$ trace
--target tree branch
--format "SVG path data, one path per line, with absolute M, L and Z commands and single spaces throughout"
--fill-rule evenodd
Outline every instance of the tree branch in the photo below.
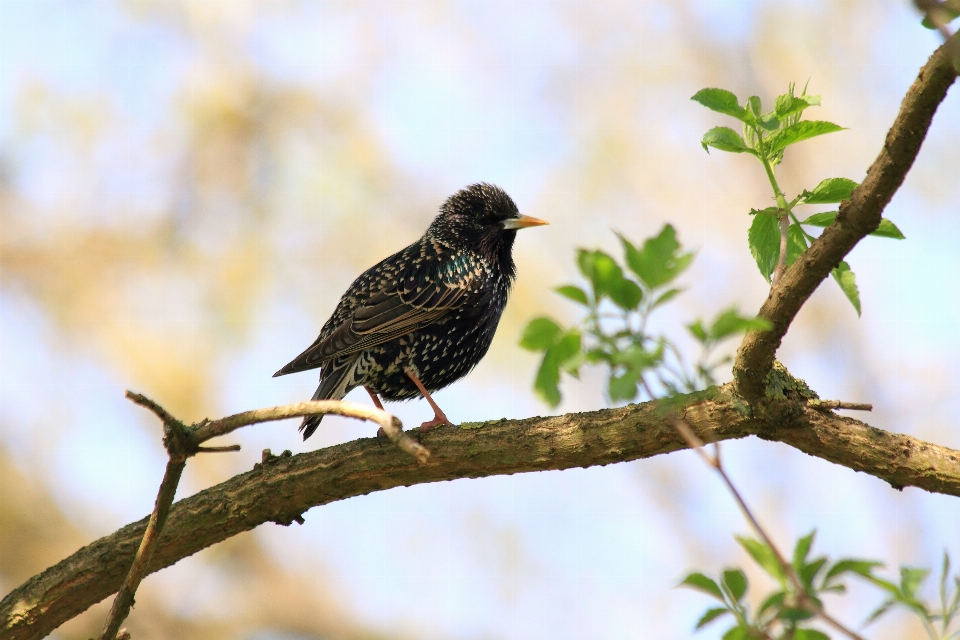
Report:
M 804 254 L 776 281 L 757 316 L 769 320 L 773 326 L 770 331 L 747 333 L 739 349 L 733 370 L 738 392 L 752 404 L 762 399 L 765 377 L 771 369 L 777 350 L 793 319 L 810 295 L 860 240 L 878 227 L 883 211 L 911 168 L 931 123 L 934 114 L 957 76 L 950 55 L 950 45 L 960 37 L 956 35 L 935 52 L 924 66 L 902 102 L 900 111 L 887 135 L 883 149 L 867 172 L 867 177 L 854 191 L 849 200 L 842 203 L 835 223 L 826 229 Z
M 302 520 L 301 513 L 312 507 L 394 487 L 456 479 L 600 465 L 645 458 L 686 448 L 685 442 L 663 418 L 655 402 L 620 408 L 552 417 L 497 421 L 438 428 L 423 435 L 433 454 L 426 465 L 393 447 L 380 447 L 375 439 L 367 438 L 296 456 L 265 457 L 254 469 L 179 502 L 173 506 L 148 569 L 151 573 L 216 543 L 270 521 L 285 525 Z M 715 441 L 754 436 L 785 443 L 817 457 L 876 476 L 897 488 L 915 486 L 928 491 L 960 496 L 960 452 L 874 428 L 855 420 L 790 399 L 778 403 L 780 411 L 760 419 L 747 416 L 741 401 L 733 396 L 730 384 L 711 394 L 690 396 L 670 408 L 703 439 Z M 146 518 L 98 540 L 23 584 L 0 601 L 0 635 L 11 640 L 39 639 L 119 588 L 146 528 Z
M 134 597 L 141 581 L 147 574 L 150 561 L 161 536 L 165 522 L 176 493 L 179 481 L 188 458 L 201 452 L 239 451 L 241 446 L 202 447 L 202 442 L 231 432 L 241 427 L 263 422 L 301 416 L 331 413 L 374 421 L 380 424 L 381 430 L 402 450 L 414 456 L 421 464 L 429 459 L 429 451 L 403 433 L 402 425 L 398 419 L 382 410 L 340 401 L 312 401 L 245 412 L 214 421 L 204 420 L 199 424 L 188 427 L 168 413 L 162 406 L 145 396 L 128 390 L 125 397 L 155 413 L 163 423 L 163 442 L 168 455 L 168 461 L 155 504 L 139 547 L 124 581 L 112 605 L 98 640 L 119 640 L 118 632 L 134 603 Z M 263 461 L 268 462 L 267 450 Z

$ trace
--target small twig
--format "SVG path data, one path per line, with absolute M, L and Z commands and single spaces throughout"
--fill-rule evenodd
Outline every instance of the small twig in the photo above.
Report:
M 199 446 L 197 448 L 197 452 L 200 453 L 229 452 L 236 452 L 241 450 L 241 445 L 235 444 L 236 445 L 220 446 L 213 447 Z
M 873 405 L 869 403 L 857 403 L 834 400 L 808 400 L 807 404 L 813 408 L 819 410 L 827 410 L 840 409 L 866 411 L 872 411 Z
M 720 444 L 714 441 L 714 454 L 710 455 L 704 448 L 704 442 L 682 418 L 670 414 L 665 419 L 678 433 L 688 446 L 696 451 L 707 465 L 715 469 L 736 501 L 742 513 L 766 545 L 773 553 L 780 566 L 796 590 L 799 600 L 798 604 L 811 613 L 819 617 L 825 622 L 853 640 L 864 640 L 862 636 L 847 628 L 824 611 L 808 594 L 796 573 L 761 525 L 723 468 L 720 453 Z M 653 397 L 652 390 L 642 376 L 640 380 L 647 393 Z
M 428 450 L 405 434 L 398 419 L 382 410 L 340 401 L 312 401 L 245 412 L 214 421 L 204 420 L 188 428 L 158 404 L 145 396 L 127 390 L 126 397 L 156 414 L 164 424 L 164 445 L 168 454 L 168 462 L 152 513 L 132 565 L 123 584 L 117 594 L 98 640 L 119 640 L 118 631 L 134 603 L 134 595 L 144 576 L 171 507 L 187 459 L 198 453 L 240 451 L 240 445 L 205 447 L 201 443 L 251 424 L 307 415 L 334 414 L 374 421 L 379 424 L 390 440 L 402 450 L 412 455 L 421 463 L 427 463 L 430 455 Z
M 379 425 L 391 441 L 402 450 L 412 455 L 421 463 L 425 463 L 429 460 L 430 452 L 403 431 L 401 422 L 395 417 L 384 411 L 365 405 L 333 400 L 309 401 L 249 411 L 237 414 L 213 421 L 208 421 L 197 425 L 190 435 L 191 442 L 199 443 L 231 432 L 239 428 L 252 424 L 311 415 L 331 414 L 372 421 Z
M 127 390 L 124 396 L 133 402 L 150 410 L 156 414 L 161 420 L 165 424 L 173 422 L 177 422 L 177 420 L 158 404 L 149 398 L 141 394 Z
M 787 265 L 789 218 L 785 211 L 779 218 L 780 244 L 778 262 L 771 279 L 771 287 L 775 286 L 783 275 Z
M 149 563 L 170 509 L 187 459 L 186 455 L 172 453 L 168 451 L 170 455 L 155 503 L 155 508 L 151 515 L 145 532 L 131 567 L 124 582 L 115 598 L 100 636 L 100 640 L 118 640 L 118 631 L 134 603 L 134 596 L 140 583 L 147 573 Z M 170 423 L 165 423 L 165 430 L 169 429 Z

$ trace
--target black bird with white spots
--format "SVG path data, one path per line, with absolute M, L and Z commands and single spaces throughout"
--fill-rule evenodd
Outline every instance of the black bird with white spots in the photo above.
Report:
M 313 344 L 273 376 L 320 368 L 320 383 L 312 400 L 341 399 L 357 386 L 364 386 L 377 406 L 382 409 L 378 396 L 388 401 L 405 400 L 423 395 L 434 410 L 434 419 L 421 424 L 421 431 L 450 422 L 429 395 L 467 375 L 487 353 L 506 303 L 516 273 L 512 250 L 517 230 L 548 223 L 519 213 L 514 201 L 499 187 L 481 182 L 467 187 L 448 198 L 421 239 L 363 272 L 349 287 Z M 307 416 L 300 427 L 305 439 L 313 434 L 323 416 Z

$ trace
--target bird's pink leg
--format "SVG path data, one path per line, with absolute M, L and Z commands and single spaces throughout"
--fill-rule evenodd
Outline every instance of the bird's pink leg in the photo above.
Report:
M 452 424 L 434 401 L 429 393 L 420 381 L 414 372 L 410 369 L 406 369 L 405 373 L 414 383 L 423 396 L 428 402 L 433 409 L 435 413 L 433 420 L 424 422 L 420 427 L 421 433 L 437 426 L 444 424 Z
M 364 388 L 377 408 L 383 412 L 384 408 L 381 402 L 375 392 L 368 386 L 364 386 Z M 387 437 L 383 427 L 379 427 L 376 436 L 378 443 L 380 443 L 382 437 L 385 438 Z
M 367 392 L 375 405 L 379 410 L 385 410 L 381 402 L 375 392 L 368 386 L 364 386 L 364 388 Z

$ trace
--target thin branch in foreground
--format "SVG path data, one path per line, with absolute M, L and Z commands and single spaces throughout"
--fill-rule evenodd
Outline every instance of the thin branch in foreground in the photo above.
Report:
M 851 630 L 828 614 L 808 593 L 791 564 L 787 562 L 784 556 L 759 522 L 725 471 L 721 458 L 719 442 L 713 441 L 714 452 L 713 456 L 704 449 L 704 442 L 684 420 L 671 413 L 664 418 L 677 432 L 690 448 L 695 450 L 704 462 L 718 473 L 737 503 L 742 513 L 766 545 L 773 553 L 779 565 L 795 588 L 798 595 L 798 604 L 804 609 L 820 618 L 825 622 L 853 640 L 865 640 L 862 636 Z M 641 376 L 640 381 L 650 398 L 655 397 L 645 379 Z
M 694 434 L 692 430 L 683 420 L 676 418 L 668 418 L 668 420 L 686 441 L 690 447 L 698 451 L 707 464 L 715 469 L 736 501 L 740 509 L 755 531 L 773 553 L 778 563 L 798 593 L 798 604 L 804 609 L 820 618 L 825 622 L 853 640 L 865 640 L 862 636 L 851 630 L 830 615 L 811 598 L 796 573 L 761 525 L 725 471 L 720 458 L 720 444 L 715 442 L 715 454 L 712 456 L 696 443 L 696 436 L 692 439 L 688 439 L 686 433 Z

